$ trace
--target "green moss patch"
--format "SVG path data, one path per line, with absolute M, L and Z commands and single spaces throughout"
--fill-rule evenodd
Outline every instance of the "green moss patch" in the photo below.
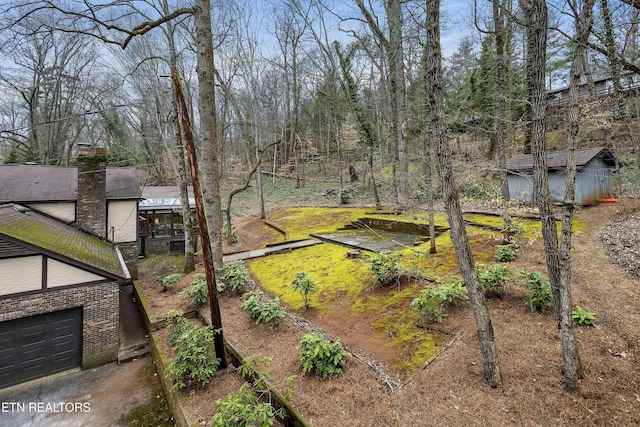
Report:
M 368 340 L 393 355 L 390 368 L 403 377 L 409 377 L 444 346 L 449 338 L 445 335 L 414 326 L 420 319 L 420 312 L 409 305 L 419 294 L 425 282 L 405 278 L 399 286 L 392 284 L 382 288 L 376 285 L 367 260 L 347 257 L 348 248 L 333 244 L 326 243 L 272 256 L 254 259 L 246 262 L 250 272 L 263 289 L 291 308 L 297 310 L 304 310 L 303 296 L 290 287 L 297 272 L 307 272 L 312 279 L 318 282 L 318 293 L 311 298 L 310 312 L 334 325 L 365 324 L 372 333 Z M 399 215 L 375 211 L 370 208 L 314 208 L 286 208 L 267 219 L 286 232 L 289 240 L 308 238 L 309 234 L 334 232 L 359 218 L 372 217 L 424 224 L 429 223 L 426 211 Z M 445 232 L 436 238 L 437 254 L 429 254 L 430 242 L 403 249 L 401 262 L 409 271 L 413 271 L 435 283 L 461 280 L 460 270 L 449 233 Z M 492 263 L 496 248 L 501 242 L 500 233 L 481 227 L 467 228 L 470 243 L 476 262 Z M 488 215 L 469 215 L 464 218 L 476 223 L 497 228 L 502 227 L 502 218 Z M 541 239 L 540 221 L 525 219 L 525 239 Z M 437 226 L 448 227 L 445 215 L 436 215 L 435 219 Z

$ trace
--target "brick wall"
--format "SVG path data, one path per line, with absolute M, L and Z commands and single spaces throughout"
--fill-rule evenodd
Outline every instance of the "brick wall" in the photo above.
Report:
M 138 270 L 137 266 L 138 254 L 138 246 L 137 242 L 131 242 L 127 243 L 118 243 L 118 247 L 124 259 L 132 279 L 135 280 L 138 278 Z
M 78 227 L 86 231 L 102 238 L 106 238 L 107 213 L 106 190 L 106 156 L 103 154 L 99 155 L 87 155 L 78 157 L 78 189 L 76 219 Z
M 119 286 L 115 281 L 104 284 L 90 285 L 2 299 L 2 310 L 0 314 L 0 321 L 4 321 L 77 307 L 83 307 L 83 318 L 82 369 L 89 369 L 116 360 L 118 355 L 119 339 Z

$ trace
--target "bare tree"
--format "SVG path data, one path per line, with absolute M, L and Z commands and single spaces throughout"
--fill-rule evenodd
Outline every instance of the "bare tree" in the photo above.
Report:
M 545 79 L 547 19 L 547 8 L 545 0 L 521 0 L 520 4 L 525 16 L 527 37 L 527 71 L 531 110 L 531 119 L 527 131 L 531 142 L 534 170 L 534 197 L 540 213 L 548 273 L 554 299 L 554 305 L 563 353 L 566 384 L 567 390 L 575 390 L 582 371 L 577 344 L 572 327 L 569 256 L 571 229 L 571 212 L 573 208 L 573 198 L 575 187 L 575 166 L 568 166 L 568 172 L 574 175 L 568 178 L 565 199 L 565 217 L 563 223 L 563 238 L 562 253 L 559 245 L 555 217 L 550 203 L 546 140 L 546 102 Z M 575 163 L 575 145 L 568 152 L 567 164 Z
M 398 161 L 398 174 L 396 180 L 397 201 L 400 208 L 406 207 L 408 199 L 408 158 L 406 132 L 406 88 L 403 51 L 402 44 L 402 10 L 400 0 L 385 0 L 384 2 L 389 30 L 388 37 L 378 21 L 376 15 L 366 6 L 362 0 L 355 0 L 356 4 L 360 10 L 367 25 L 370 29 L 386 57 L 389 69 L 388 86 L 391 109 L 394 160 Z
M 505 17 L 503 2 L 500 0 L 493 0 L 492 5 L 496 54 L 496 91 L 494 97 L 496 119 L 494 123 L 495 125 L 495 140 L 497 148 L 497 160 L 499 173 L 502 204 L 503 225 L 505 242 L 509 242 L 510 238 L 510 234 L 511 218 L 508 207 L 510 196 L 507 176 L 505 146 L 506 112 L 506 90 L 507 82 L 506 78 L 507 64 L 507 60 L 505 50 L 505 44 L 506 34 L 504 21 Z
M 483 293 L 482 293 L 463 219 L 450 158 L 450 148 L 446 138 L 444 108 L 444 95 L 441 52 L 440 43 L 440 25 L 439 21 L 440 7 L 440 0 L 426 0 L 426 9 L 425 72 L 429 81 L 426 95 L 428 107 L 431 117 L 428 127 L 431 133 L 435 148 L 437 161 L 437 166 L 450 227 L 450 232 L 455 251 L 469 295 L 476 322 L 480 347 L 483 363 L 485 379 L 490 386 L 495 387 L 502 383 L 502 377 L 493 329 Z
M 5 30 L 1 42 L 6 68 L 0 75 L 0 80 L 5 88 L 2 102 L 11 104 L 15 107 L 5 109 L 9 114 L 17 116 L 18 122 L 1 135 L 15 148 L 20 160 L 49 164 L 69 165 L 74 144 L 80 140 L 96 143 L 100 132 L 96 132 L 95 137 L 87 130 L 92 121 L 97 122 L 100 115 L 86 113 L 92 111 L 102 111 L 97 95 L 111 90 L 104 79 L 98 77 L 94 42 L 76 34 L 61 34 L 51 30 L 39 31 L 41 20 L 54 19 L 54 15 L 49 14 L 44 17 L 26 17 Z
M 350 106 L 356 117 L 359 133 L 367 147 L 369 172 L 376 206 L 379 211 L 382 208 L 373 171 L 373 154 L 375 149 L 379 144 L 379 139 L 378 134 L 370 119 L 367 115 L 361 98 L 359 93 L 359 89 L 355 80 L 352 75 L 351 66 L 351 58 L 357 47 L 358 46 L 351 46 L 348 52 L 344 53 L 340 51 L 340 46 L 338 42 L 334 42 L 334 48 L 338 57 L 343 79 L 343 89 L 350 102 Z

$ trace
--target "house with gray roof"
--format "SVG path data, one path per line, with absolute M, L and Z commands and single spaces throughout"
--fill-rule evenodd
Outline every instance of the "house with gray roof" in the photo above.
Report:
M 16 204 L 0 204 L 0 389 L 78 367 L 88 369 L 117 359 L 119 344 L 119 299 L 120 285 L 130 281 L 130 275 L 122 254 L 116 245 L 44 213 Z
M 576 164 L 577 170 L 575 204 L 580 205 L 592 205 L 604 199 L 610 198 L 612 193 L 611 187 L 612 169 L 615 165 L 615 160 L 612 153 L 604 147 L 597 147 L 576 150 Z M 511 199 L 533 204 L 533 156 L 529 154 L 522 154 L 511 158 L 507 163 L 507 175 L 510 195 Z M 551 152 L 547 154 L 550 199 L 553 203 L 559 203 L 563 202 L 566 183 L 566 174 L 567 154 L 565 149 L 564 151 Z
M 101 154 L 78 156 L 78 167 L 70 167 L 35 165 L 0 165 L 0 203 L 17 203 L 46 214 L 117 244 L 125 259 L 133 278 L 137 278 L 138 238 L 138 205 L 141 198 L 141 191 L 135 168 L 114 168 L 106 167 L 106 155 Z
M 0 165 L 0 388 L 10 386 L 77 367 L 86 369 L 119 359 L 121 291 L 129 288 L 137 270 L 138 206 L 141 194 L 135 168 L 107 168 L 105 153 L 78 156 L 78 167 L 26 165 Z

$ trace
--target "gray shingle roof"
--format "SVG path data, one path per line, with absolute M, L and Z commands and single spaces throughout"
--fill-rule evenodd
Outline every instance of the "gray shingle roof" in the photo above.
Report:
M 594 148 L 580 149 L 576 151 L 576 166 L 579 168 L 584 166 L 596 157 L 600 157 L 610 166 L 614 166 L 614 159 L 612 153 L 604 147 L 596 147 Z M 529 153 L 515 156 L 507 161 L 506 169 L 510 171 L 520 171 L 533 169 L 533 156 Z M 566 150 L 561 151 L 547 153 L 548 169 L 564 169 L 566 166 Z
M 63 256 L 69 259 L 82 263 L 100 270 L 118 278 L 128 278 L 130 274 L 122 262 L 117 250 L 112 244 L 86 233 L 55 219 L 15 204 L 0 205 L 0 236 L 5 235 L 12 238 Z
M 19 203 L 76 201 L 77 197 L 77 167 L 71 167 L 33 165 L 0 165 L 0 202 L 15 202 Z M 134 199 L 140 198 L 141 191 L 134 167 L 127 168 L 107 168 L 107 199 L 111 200 Z

